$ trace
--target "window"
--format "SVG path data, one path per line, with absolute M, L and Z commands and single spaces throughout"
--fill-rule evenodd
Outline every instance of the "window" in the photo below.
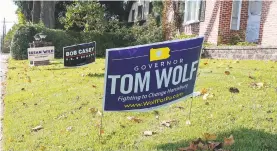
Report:
M 138 6 L 138 20 L 141 20 L 142 18 L 142 5 Z
M 135 18 L 135 10 L 132 10 L 132 12 L 131 21 L 134 22 Z
M 153 10 L 153 6 L 152 2 L 149 2 L 149 14 L 151 14 Z
M 185 24 L 196 23 L 194 22 L 199 22 L 200 12 L 200 6 L 201 0 L 186 0 L 185 5 L 185 13 L 184 18 Z
M 258 0 L 254 1 L 249 1 L 249 12 L 250 14 L 248 15 L 261 15 L 262 3 L 262 1 Z
M 240 21 L 241 5 L 242 1 L 240 0 L 233 0 L 232 11 L 231 25 L 230 29 L 233 30 L 239 30 L 240 26 Z

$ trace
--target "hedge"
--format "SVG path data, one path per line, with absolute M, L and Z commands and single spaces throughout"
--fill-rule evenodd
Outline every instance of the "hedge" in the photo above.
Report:
M 52 42 L 55 47 L 55 58 L 62 58 L 63 52 L 63 47 L 77 44 L 89 42 L 96 41 L 96 53 L 97 57 L 105 57 L 106 49 L 111 48 L 116 48 L 136 45 L 139 44 L 145 44 L 153 42 L 157 42 L 162 41 L 162 32 L 161 27 L 156 27 L 156 24 L 150 23 L 142 26 L 135 26 L 131 28 L 121 27 L 123 28 L 118 29 L 113 32 L 108 32 L 100 33 L 96 31 L 84 32 L 77 32 L 61 30 L 53 29 L 46 28 L 40 25 L 20 25 L 17 30 L 13 37 L 11 44 L 11 52 L 14 59 L 20 60 L 27 59 L 27 50 L 29 47 L 29 43 L 31 43 L 34 39 L 35 34 L 42 32 L 47 35 L 45 41 Z
M 19 27 L 17 31 L 14 35 L 13 39 L 11 43 L 11 52 L 14 59 L 20 60 L 27 59 L 27 50 L 29 47 L 29 43 L 31 43 L 34 39 L 35 34 L 42 32 L 47 35 L 45 41 L 52 42 L 55 47 L 55 58 L 62 58 L 63 52 L 63 47 L 77 44 L 89 42 L 96 41 L 97 45 L 96 47 L 97 53 L 96 53 L 98 57 L 104 57 L 106 49 L 110 48 L 123 47 L 132 45 L 135 40 L 133 36 L 127 31 L 121 31 L 110 33 L 86 32 L 76 32 L 60 30 L 50 29 L 42 27 L 38 25 L 24 25 Z

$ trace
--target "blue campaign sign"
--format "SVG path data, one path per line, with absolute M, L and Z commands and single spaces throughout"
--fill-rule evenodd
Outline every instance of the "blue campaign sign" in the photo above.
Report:
M 172 103 L 190 96 L 193 94 L 202 46 L 203 41 L 203 37 L 193 39 L 173 41 L 169 41 L 131 47 L 112 49 L 108 49 L 106 53 L 106 59 L 104 97 L 104 111 L 139 111 L 152 109 L 163 105 Z

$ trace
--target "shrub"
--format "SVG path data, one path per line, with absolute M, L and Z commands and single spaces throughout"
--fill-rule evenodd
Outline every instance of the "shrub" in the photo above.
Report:
M 99 32 L 95 30 L 86 32 L 78 32 L 59 30 L 45 28 L 44 26 L 40 25 L 21 25 L 16 32 L 13 37 L 11 45 L 12 57 L 15 59 L 27 59 L 27 50 L 29 47 L 29 43 L 31 43 L 34 39 L 35 34 L 42 32 L 47 35 L 45 41 L 52 42 L 55 47 L 55 58 L 62 58 L 63 52 L 63 47 L 81 43 L 96 41 L 96 53 L 97 57 L 104 57 L 107 48 L 114 48 L 123 47 L 141 44 L 145 44 L 162 41 L 162 32 L 161 27 L 157 25 L 154 18 L 151 20 L 146 22 L 146 24 L 142 26 L 136 26 L 129 28 L 123 26 L 119 28 L 114 23 L 112 31 L 106 32 Z
M 174 38 L 175 39 L 187 39 L 196 37 L 196 35 L 188 35 L 183 33 L 181 34 L 176 34 Z
M 240 46 L 257 46 L 257 44 L 256 43 L 244 42 L 239 42 L 235 45 Z
M 229 41 L 230 46 L 231 45 L 235 45 L 240 42 L 244 41 L 241 36 L 242 35 L 236 34 L 232 36 L 231 37 Z
M 19 60 L 28 58 L 27 57 L 27 49 L 29 46 L 29 42 L 33 39 L 33 35 L 37 34 L 34 28 L 29 28 L 25 26 L 20 26 L 14 35 L 11 44 L 11 53 L 13 58 Z
M 162 27 L 158 25 L 155 18 L 151 15 L 149 15 L 148 20 L 144 25 L 140 26 L 138 24 L 134 25 L 131 29 L 132 34 L 134 35 L 135 41 L 133 44 L 135 45 L 146 44 L 155 42 L 159 42 L 163 41 Z
M 77 38 L 81 37 L 77 34 L 79 33 L 66 32 L 62 30 L 59 30 L 49 29 L 39 25 L 21 25 L 18 29 L 13 37 L 12 44 L 11 42 L 11 47 L 12 57 L 19 60 L 28 58 L 27 51 L 29 47 L 29 43 L 31 43 L 34 39 L 34 35 L 38 33 L 43 32 L 47 35 L 45 41 L 52 42 L 55 47 L 55 57 L 59 58 L 62 57 L 63 51 L 63 47 L 66 46 L 75 44 L 79 43 L 80 40 Z

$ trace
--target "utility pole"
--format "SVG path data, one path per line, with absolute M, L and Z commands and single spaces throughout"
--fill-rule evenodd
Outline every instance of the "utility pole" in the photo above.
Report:
M 6 26 L 5 19 L 4 17 L 3 26 L 3 32 L 2 37 L 1 41 L 2 39 L 1 44 L 1 54 L 4 48 L 4 41 L 6 33 Z

